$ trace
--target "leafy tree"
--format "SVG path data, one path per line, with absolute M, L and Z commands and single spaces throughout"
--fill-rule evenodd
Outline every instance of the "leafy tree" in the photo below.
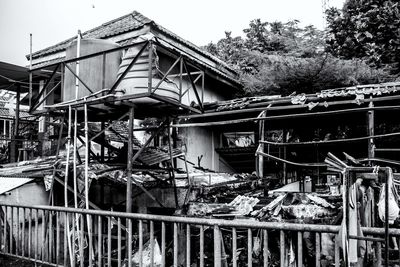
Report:
M 211 43 L 205 47 L 210 52 L 228 63 L 239 71 L 244 88 L 242 95 L 249 96 L 253 95 L 290 94 L 295 91 L 299 93 L 310 93 L 326 89 L 361 84 L 387 81 L 391 77 L 383 70 L 374 69 L 361 60 L 347 60 L 336 58 L 325 51 L 326 42 L 324 32 L 319 30 L 312 26 L 300 27 L 299 22 L 295 20 L 284 23 L 280 22 L 263 22 L 259 19 L 251 21 L 248 28 L 244 29 L 245 37 L 232 37 L 231 32 L 226 32 L 225 38 L 220 40 L 215 44 Z
M 250 21 L 249 27 L 243 30 L 246 35 L 246 38 L 244 43 L 246 48 L 252 51 L 258 51 L 262 53 L 275 54 L 285 54 L 303 57 L 316 55 L 323 51 L 324 43 L 323 38 L 323 32 L 310 25 L 304 28 L 300 28 L 298 20 L 289 21 L 285 23 L 279 22 L 263 22 L 259 19 Z
M 342 11 L 332 8 L 327 11 L 327 18 L 329 35 L 327 41 L 327 50 L 336 56 L 347 59 L 358 58 L 367 60 L 371 64 L 376 67 L 388 67 L 395 73 L 400 73 L 400 68 L 399 64 L 400 56 L 400 17 L 399 2 L 390 0 L 347 0 L 343 7 Z
M 288 95 L 294 92 L 299 93 L 311 93 L 330 88 L 336 88 L 360 84 L 377 83 L 386 81 L 391 78 L 384 70 L 374 69 L 364 62 L 360 60 L 345 60 L 336 58 L 326 53 L 324 56 L 302 58 L 290 56 L 284 56 L 270 55 L 264 56 L 263 64 L 259 67 L 260 71 L 254 74 L 241 74 L 241 80 L 244 85 L 244 95 L 248 96 L 255 95 L 268 95 L 273 94 Z
M 229 64 L 237 68 L 237 67 L 244 56 L 243 56 L 242 52 L 246 50 L 244 46 L 244 40 L 240 37 L 232 37 L 230 32 L 227 31 L 224 38 L 218 41 L 217 44 L 210 43 L 204 48 L 209 52 Z

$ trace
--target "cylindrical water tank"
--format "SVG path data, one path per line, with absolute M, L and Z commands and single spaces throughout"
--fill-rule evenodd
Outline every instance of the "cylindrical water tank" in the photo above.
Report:
M 105 57 L 105 66 L 104 87 L 103 84 L 103 55 L 93 57 L 79 61 L 79 78 L 94 92 L 96 92 L 106 88 L 111 88 L 115 81 L 121 60 L 121 51 L 115 51 L 117 52 L 107 53 Z M 113 42 L 106 40 L 85 38 L 80 40 L 80 56 L 83 56 L 119 47 L 119 45 Z M 63 101 L 67 101 L 75 99 L 75 76 L 65 67 L 64 86 L 62 97 L 63 97 Z M 77 54 L 77 41 L 75 40 L 66 48 L 66 59 L 76 58 Z M 91 94 L 91 92 L 79 81 L 78 99 Z M 76 69 L 76 63 L 68 64 L 75 73 Z
M 121 94 L 125 96 L 131 95 L 135 95 L 144 93 L 148 93 L 149 69 L 149 50 L 146 48 L 118 86 L 116 90 Z M 158 87 L 154 94 L 161 97 L 167 98 L 170 100 L 179 101 L 179 86 L 173 82 L 165 79 Z M 119 78 L 139 52 L 141 48 L 136 46 L 128 49 L 123 57 L 117 76 Z M 152 56 L 151 69 L 152 89 L 154 90 L 163 77 L 157 69 L 158 60 L 156 56 Z M 136 103 L 155 103 L 160 101 L 147 97 L 145 98 L 140 98 L 132 99 L 129 101 Z

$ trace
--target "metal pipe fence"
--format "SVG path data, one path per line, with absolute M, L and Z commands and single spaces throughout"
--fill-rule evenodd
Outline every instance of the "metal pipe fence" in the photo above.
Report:
M 42 264 L 53 266 L 191 266 L 255 266 L 288 266 L 296 262 L 298 266 L 322 266 L 326 260 L 333 266 L 340 266 L 342 258 L 339 237 L 340 226 L 273 222 L 261 222 L 249 220 L 227 220 L 157 215 L 79 209 L 51 206 L 35 206 L 0 204 L 1 225 L 0 232 L 0 254 L 19 258 Z M 381 238 L 384 234 L 384 228 L 364 228 L 362 233 L 369 238 L 366 243 L 374 248 L 377 265 L 382 264 L 381 251 Z M 400 229 L 390 229 L 389 233 L 393 237 L 400 238 Z M 330 245 L 332 249 L 328 256 L 324 251 Z

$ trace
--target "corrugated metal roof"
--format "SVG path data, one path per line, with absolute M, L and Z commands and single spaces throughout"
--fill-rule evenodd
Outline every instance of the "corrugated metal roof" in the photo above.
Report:
M 319 104 L 324 103 L 329 106 L 328 101 L 334 98 L 338 98 L 353 99 L 355 104 L 360 104 L 365 97 L 370 96 L 377 97 L 383 95 L 400 94 L 400 82 L 391 82 L 389 83 L 361 85 L 348 87 L 323 90 L 317 93 L 311 94 L 298 94 L 287 96 L 282 96 L 278 95 L 270 96 L 248 97 L 235 99 L 224 101 L 219 101 L 207 103 L 204 106 L 206 110 L 220 112 L 218 111 L 245 109 L 252 104 L 275 104 L 280 101 L 287 100 L 283 105 L 308 105 L 310 110 Z
M 362 85 L 343 88 L 335 89 L 331 89 L 323 90 L 316 95 L 320 98 L 324 98 L 341 97 L 355 95 L 374 95 L 372 96 L 378 95 L 394 93 L 400 91 L 400 82 L 390 82 L 392 83 L 374 84 Z

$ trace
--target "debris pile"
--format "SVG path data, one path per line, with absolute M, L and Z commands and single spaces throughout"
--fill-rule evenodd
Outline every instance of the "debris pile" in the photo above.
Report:
M 329 203 L 324 199 L 313 194 L 293 193 L 287 193 L 285 194 L 281 194 L 270 203 L 261 209 L 253 211 L 250 215 L 262 221 L 287 221 L 306 222 L 315 221 L 322 218 L 326 219 L 337 215 L 339 209 L 333 205 Z

